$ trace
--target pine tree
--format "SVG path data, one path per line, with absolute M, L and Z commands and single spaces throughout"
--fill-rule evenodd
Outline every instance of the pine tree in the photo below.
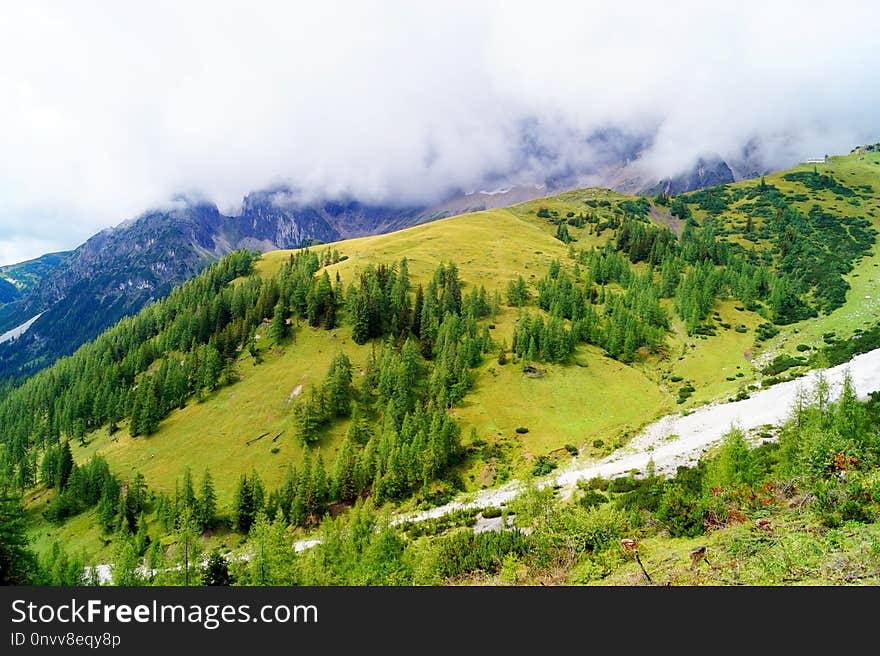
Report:
M 274 308 L 272 321 L 270 327 L 270 335 L 276 344 L 281 343 L 288 333 L 286 308 L 280 299 Z
M 216 496 L 212 476 L 207 468 L 204 473 L 201 489 L 201 494 L 198 500 L 198 515 L 197 520 L 202 530 L 208 530 L 212 528 L 216 520 Z
M 57 485 L 61 489 L 66 489 L 68 482 L 75 465 L 69 443 L 66 439 L 60 446 L 54 479 Z
M 183 585 L 187 586 L 196 584 L 199 579 L 197 570 L 201 550 L 201 546 L 194 516 L 190 507 L 185 507 L 180 517 L 177 533 L 177 550 L 178 560 L 183 577 Z
M 325 403 L 322 392 L 312 384 L 308 397 L 301 400 L 295 408 L 294 413 L 295 426 L 298 438 L 305 444 L 311 444 L 319 440 L 321 427 L 326 420 Z
M 331 496 L 336 500 L 345 502 L 354 500 L 357 494 L 355 475 L 355 468 L 356 462 L 354 450 L 351 439 L 346 438 L 337 456 L 336 464 L 334 469 L 332 493 Z
M 202 584 L 206 586 L 230 586 L 233 582 L 233 578 L 230 574 L 227 560 L 223 557 L 218 548 L 214 548 L 209 554 L 205 568 L 202 575 Z
M 8 496 L 2 496 L 0 500 L 0 585 L 6 586 L 17 585 L 26 585 L 34 583 L 38 573 L 38 565 L 36 556 L 28 549 L 28 541 L 23 508 L 19 500 Z
M 325 467 L 322 455 L 319 451 L 316 459 L 313 471 L 313 486 L 316 507 L 315 512 L 320 514 L 326 501 L 328 493 L 328 487 Z
M 255 519 L 257 510 L 252 485 L 246 474 L 242 474 L 239 480 L 236 490 L 233 505 L 234 522 L 236 530 L 245 536 L 249 531 Z
M 181 495 L 182 507 L 180 510 L 181 514 L 185 508 L 196 514 L 196 497 L 190 468 L 186 467 L 184 470 L 183 479 L 181 489 Z
M 142 556 L 146 553 L 151 541 L 150 537 L 147 530 L 147 522 L 144 514 L 140 513 L 137 519 L 137 530 L 134 539 L 134 544 L 135 552 L 138 556 Z
M 106 533 L 111 531 L 114 524 L 116 513 L 116 500 L 112 498 L 109 489 L 105 488 L 99 502 L 97 509 L 98 519 L 102 529 Z
M 350 416 L 351 410 L 352 366 L 348 356 L 340 352 L 333 360 L 328 372 L 326 385 L 327 409 L 330 414 L 337 417 Z

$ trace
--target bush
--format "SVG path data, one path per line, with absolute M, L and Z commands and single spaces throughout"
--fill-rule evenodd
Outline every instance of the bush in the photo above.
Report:
M 503 513 L 502 508 L 493 506 L 483 509 L 481 512 L 482 518 L 487 519 L 501 517 Z
M 607 490 L 609 486 L 609 481 L 599 476 L 594 477 L 587 480 L 581 479 L 577 481 L 577 488 L 584 490 Z
M 542 455 L 537 458 L 532 470 L 532 476 L 542 476 L 548 474 L 552 471 L 557 468 L 557 464 L 545 455 Z
M 577 456 L 579 452 L 578 448 L 575 446 L 571 444 L 565 444 L 564 447 L 565 449 L 569 454 L 573 456 Z
M 800 352 L 802 352 L 810 350 L 811 348 L 809 345 L 801 343 L 796 346 L 796 350 Z
M 500 570 L 504 557 L 510 554 L 518 556 L 528 552 L 529 538 L 519 531 L 491 531 L 475 534 L 469 530 L 455 532 L 438 540 L 439 556 L 437 560 L 439 575 L 444 578 L 451 578 L 468 572 L 479 571 L 495 574 Z
M 758 325 L 756 329 L 756 339 L 759 341 L 764 341 L 778 335 L 779 329 L 772 324 L 766 322 Z
M 635 490 L 639 485 L 639 481 L 631 476 L 624 476 L 616 478 L 610 480 L 607 488 L 609 492 L 618 493 L 629 492 Z
M 600 554 L 613 545 L 627 528 L 627 519 L 625 515 L 608 504 L 588 509 L 576 504 L 569 503 L 554 508 L 545 521 L 537 526 L 530 536 L 534 544 L 533 565 L 539 568 L 561 564 L 568 568 L 588 553 Z
M 515 430 L 516 433 L 521 434 L 525 434 L 529 432 L 529 429 L 526 427 L 517 427 Z
M 774 358 L 772 362 L 762 371 L 763 374 L 771 376 L 775 376 L 793 367 L 806 364 L 806 362 L 803 358 L 795 357 L 785 354 L 780 354 Z
M 681 382 L 683 379 L 683 377 L 678 375 L 673 375 L 668 379 L 672 382 Z
M 604 494 L 596 490 L 588 490 L 582 495 L 578 501 L 579 504 L 585 508 L 590 508 L 604 504 L 610 499 Z
M 604 441 L 601 439 L 599 439 L 598 438 L 593 440 L 592 445 L 594 448 L 601 449 L 604 445 Z
M 656 517 L 669 532 L 672 537 L 695 537 L 703 533 L 703 521 L 702 506 L 700 498 L 692 492 L 687 490 L 681 485 L 677 483 L 672 483 L 666 486 L 666 490 L 661 497 L 656 513 Z

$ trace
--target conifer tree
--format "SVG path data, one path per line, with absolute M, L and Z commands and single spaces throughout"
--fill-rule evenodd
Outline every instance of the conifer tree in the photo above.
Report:
M 212 528 L 216 520 L 216 494 L 214 488 L 213 480 L 209 470 L 206 467 L 203 477 L 200 496 L 198 500 L 198 515 L 197 520 L 200 526 L 204 530 L 208 530 Z
M 288 334 L 287 317 L 287 312 L 283 303 L 280 299 L 274 307 L 272 321 L 270 327 L 270 336 L 276 344 L 281 343 Z

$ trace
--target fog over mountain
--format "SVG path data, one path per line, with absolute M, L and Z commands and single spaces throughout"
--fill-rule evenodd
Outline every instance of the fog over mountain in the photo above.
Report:
M 580 183 L 670 178 L 690 170 L 700 159 L 773 168 L 880 138 L 880 67 L 874 31 L 880 8 L 863 2 L 808 3 L 616 3 L 602 7 L 552 1 L 543 3 L 477 2 L 426 4 L 405 3 L 157 2 L 139 6 L 109 2 L 23 3 L 6 8 L 0 30 L 0 88 L 0 265 L 75 246 L 98 231 L 184 194 L 214 203 L 227 215 L 239 214 L 246 193 L 281 185 L 297 190 L 299 202 L 338 198 L 395 206 L 433 206 L 453 196 L 519 185 Z

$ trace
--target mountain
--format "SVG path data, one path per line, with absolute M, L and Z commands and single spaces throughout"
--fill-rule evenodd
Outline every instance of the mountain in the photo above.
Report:
M 352 201 L 314 204 L 285 203 L 287 192 L 276 189 L 249 194 L 244 200 L 239 216 L 224 216 L 214 205 L 180 199 L 173 208 L 151 211 L 98 234 L 71 253 L 48 256 L 33 262 L 6 268 L 7 276 L 28 281 L 18 292 L 8 291 L 9 302 L 0 309 L 0 332 L 14 329 L 41 315 L 24 334 L 0 347 L 0 378 L 34 371 L 69 353 L 123 317 L 133 314 L 150 302 L 163 297 L 176 285 L 188 279 L 219 258 L 239 248 L 271 250 L 337 240 L 345 236 L 356 236 L 409 223 L 422 208 L 400 209 L 366 205 Z
M 444 200 L 427 205 L 400 206 L 362 203 L 354 199 L 301 201 L 296 191 L 283 186 L 249 193 L 243 200 L 240 212 L 234 216 L 223 215 L 215 205 L 181 198 L 170 208 L 154 210 L 95 235 L 73 252 L 54 254 L 20 265 L 5 277 L 19 281 L 15 290 L 0 272 L 0 334 L 17 335 L 17 339 L 0 342 L 0 379 L 27 375 L 70 353 L 122 317 L 133 314 L 150 302 L 163 297 L 176 285 L 188 279 L 225 254 L 241 247 L 266 251 L 385 233 L 448 216 L 497 208 L 590 184 L 608 186 L 625 193 L 655 194 L 661 189 L 674 195 L 735 180 L 734 169 L 744 171 L 754 166 L 746 155 L 730 165 L 720 159 L 700 160 L 691 171 L 659 182 L 639 170 L 637 155 L 645 140 L 618 134 L 595 134 L 589 144 L 605 162 L 621 162 L 590 173 L 570 171 L 530 184 L 506 184 L 501 177 L 495 189 L 461 190 L 449 194 Z M 530 156 L 540 159 L 552 157 L 535 146 Z
M 736 181 L 733 172 L 728 164 L 719 158 L 715 158 L 708 160 L 700 158 L 691 170 L 674 177 L 661 180 L 655 185 L 642 189 L 641 193 L 648 195 L 655 195 L 659 193 L 664 193 L 668 195 L 676 195 L 710 187 L 730 183 Z
M 50 553 L 54 540 L 84 548 L 92 562 L 107 562 L 138 531 L 166 546 L 176 541 L 175 510 L 207 469 L 216 505 L 202 535 L 205 547 L 220 546 L 242 556 L 270 529 L 248 507 L 279 515 L 279 545 L 313 536 L 325 512 L 344 513 L 357 500 L 401 512 L 436 507 L 456 497 L 618 454 L 643 427 L 665 416 L 689 416 L 706 403 L 720 407 L 880 346 L 877 237 L 880 228 L 880 152 L 836 158 L 669 199 L 623 195 L 606 189 L 588 188 L 438 220 L 380 235 L 257 256 L 238 250 L 0 398 L 0 484 L 25 490 L 33 535 L 41 553 Z M 635 480 L 590 482 L 576 492 L 585 499 L 570 523 L 530 524 L 551 499 L 509 504 L 519 527 L 561 531 L 574 525 L 581 538 L 595 520 L 654 543 L 671 535 L 697 538 L 718 527 L 773 513 L 773 522 L 873 522 L 861 487 L 844 487 L 825 461 L 847 466 L 846 486 L 873 485 L 876 457 L 868 423 L 880 408 L 803 410 L 804 433 L 779 452 L 767 446 L 751 457 L 732 441 L 726 463 L 676 472 L 672 484 L 645 472 L 645 486 Z M 477 547 L 466 512 L 398 529 L 393 544 L 446 545 L 446 556 L 430 561 L 457 563 Z M 589 580 L 626 565 L 591 557 L 610 546 L 601 542 L 556 565 L 565 576 Z M 752 489 L 727 483 L 743 462 Z M 531 561 L 541 544 L 522 542 L 522 563 Z M 440 582 L 475 569 L 437 570 Z M 827 506 L 809 501 L 834 484 Z M 199 246 L 206 254 L 218 243 L 201 238 Z M 836 422 L 849 433 L 825 433 Z M 677 437 L 660 435 L 657 450 Z

